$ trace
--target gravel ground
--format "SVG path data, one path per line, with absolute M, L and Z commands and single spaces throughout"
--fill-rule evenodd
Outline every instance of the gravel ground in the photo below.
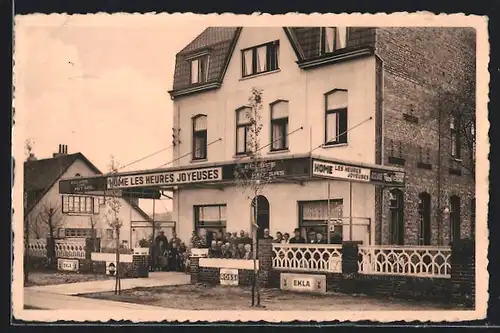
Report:
M 113 279 L 113 277 L 105 275 L 91 274 L 85 274 L 70 272 L 30 272 L 29 277 L 29 282 L 25 287 L 36 286 L 40 286 L 73 283 L 91 281 Z
M 211 286 L 199 284 L 197 285 L 188 285 L 150 288 L 140 288 L 122 291 L 122 295 L 115 295 L 111 292 L 79 295 L 85 297 L 150 305 L 171 308 L 194 310 L 250 310 L 251 294 L 250 288 L 223 286 Z M 261 304 L 265 306 L 265 310 L 307 310 L 311 311 L 352 310 L 368 311 L 373 310 L 447 310 L 451 309 L 445 305 L 412 301 L 407 301 L 387 299 L 378 299 L 362 295 L 354 296 L 336 293 L 329 293 L 321 295 L 302 294 L 282 291 L 278 289 L 261 289 Z M 300 303 L 300 309 L 296 305 Z

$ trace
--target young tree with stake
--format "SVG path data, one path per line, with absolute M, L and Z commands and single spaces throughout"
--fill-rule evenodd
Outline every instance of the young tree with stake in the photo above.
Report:
M 235 169 L 234 177 L 237 186 L 243 189 L 244 194 L 250 192 L 247 196 L 251 203 L 250 206 L 252 210 L 251 219 L 251 226 L 253 242 L 253 251 L 254 275 L 252 289 L 252 306 L 260 307 L 260 295 L 259 270 L 257 267 L 258 254 L 257 247 L 258 246 L 257 233 L 259 227 L 257 219 L 258 205 L 258 198 L 262 193 L 265 186 L 274 180 L 271 165 L 261 160 L 261 154 L 260 133 L 262 129 L 261 117 L 262 105 L 262 89 L 252 88 L 250 96 L 248 100 L 249 104 L 245 111 L 245 115 L 247 122 L 245 129 L 246 146 L 245 149 L 245 156 Z
M 115 233 L 116 235 L 116 268 L 115 275 L 116 279 L 115 288 L 115 294 L 121 294 L 120 265 L 120 231 L 123 224 L 120 217 L 121 202 L 119 192 L 119 190 L 115 187 L 118 170 L 119 170 L 118 165 L 113 156 L 111 156 L 110 169 L 110 180 L 108 183 L 109 197 L 106 203 L 108 207 L 108 213 L 106 217 L 108 224 Z

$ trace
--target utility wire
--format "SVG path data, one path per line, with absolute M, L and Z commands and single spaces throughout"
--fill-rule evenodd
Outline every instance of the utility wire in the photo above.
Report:
M 164 148 L 148 155 L 134 161 L 125 165 L 120 167 L 118 170 L 124 169 L 125 168 L 133 164 L 137 163 L 155 155 L 162 152 L 167 150 L 173 147 L 173 145 L 170 146 L 165 148 Z
M 358 127 L 366 122 L 370 120 L 372 120 L 373 117 L 371 115 L 370 117 L 359 123 L 350 128 L 349 128 L 345 131 L 332 138 L 328 141 L 325 143 L 323 143 L 311 150 L 311 153 L 317 149 L 324 147 L 326 143 L 333 142 L 331 141 L 336 140 L 341 136 L 347 133 L 357 127 Z
M 191 151 L 183 155 L 168 162 L 159 166 L 158 168 L 171 164 L 185 157 L 190 155 L 194 152 L 201 150 L 201 147 L 193 151 Z M 212 141 L 207 144 L 207 147 L 217 142 L 222 141 L 222 138 L 218 138 L 217 140 Z

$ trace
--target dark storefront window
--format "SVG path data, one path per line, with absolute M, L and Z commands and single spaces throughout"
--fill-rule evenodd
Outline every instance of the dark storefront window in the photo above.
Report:
M 404 196 L 402 191 L 398 189 L 393 189 L 395 190 L 390 191 L 390 212 L 391 216 L 390 225 L 390 245 L 404 245 Z
M 431 243 L 431 195 L 425 192 L 419 193 L 419 245 L 430 245 Z
M 226 232 L 226 204 L 221 204 L 219 205 L 204 205 L 194 206 L 194 217 L 195 231 L 197 232 L 201 229 L 205 229 L 208 235 L 209 232 L 218 234 Z
M 343 236 L 342 223 L 342 213 L 343 203 L 342 199 L 337 199 L 333 200 L 330 200 L 330 218 L 332 229 L 328 231 L 328 200 L 312 201 L 305 201 L 299 202 L 299 228 L 301 229 L 301 233 L 308 243 L 310 242 L 309 235 L 316 233 L 321 233 L 326 242 L 328 238 L 328 232 L 330 232 L 330 243 L 342 243 Z M 293 230 L 289 231 L 282 231 L 285 232 L 293 233 Z

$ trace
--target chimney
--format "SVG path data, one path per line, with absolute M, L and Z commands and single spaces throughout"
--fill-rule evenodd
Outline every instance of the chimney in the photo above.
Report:
M 37 159 L 33 153 L 30 153 L 28 158 L 27 159 L 28 162 L 32 162 L 37 160 Z
M 54 153 L 53 156 L 54 158 L 57 157 L 64 155 L 67 155 L 68 150 L 67 149 L 67 145 L 61 144 L 59 144 L 58 151 L 59 152 Z

